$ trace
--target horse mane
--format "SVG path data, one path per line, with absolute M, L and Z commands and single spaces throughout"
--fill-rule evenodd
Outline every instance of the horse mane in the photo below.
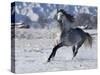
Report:
M 57 12 L 62 12 L 70 22 L 74 22 L 74 16 L 65 12 L 63 9 L 61 9 Z

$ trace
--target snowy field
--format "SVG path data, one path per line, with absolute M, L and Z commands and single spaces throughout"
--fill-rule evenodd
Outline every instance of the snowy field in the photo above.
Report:
M 32 29 L 34 28 L 26 29 L 18 29 L 17 27 L 15 34 L 16 32 L 15 37 L 15 69 L 16 73 L 23 73 L 38 72 L 55 71 L 75 70 L 88 69 L 93 69 L 97 68 L 97 30 L 85 30 L 88 32 L 92 35 L 93 39 L 93 44 L 92 48 L 85 47 L 84 45 L 80 48 L 78 53 L 75 59 L 73 61 L 72 58 L 72 49 L 71 45 L 70 47 L 63 47 L 59 49 L 58 49 L 57 53 L 55 57 L 51 62 L 47 63 L 47 60 L 49 56 L 51 53 L 53 46 L 54 48 L 54 43 L 53 36 L 52 38 L 53 33 L 51 33 L 51 31 L 47 29 Z M 12 56 L 13 58 L 13 55 Z

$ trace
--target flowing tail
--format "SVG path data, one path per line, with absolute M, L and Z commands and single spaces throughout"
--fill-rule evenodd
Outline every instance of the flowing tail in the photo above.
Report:
M 86 35 L 85 45 L 88 46 L 92 47 L 92 37 L 89 33 L 85 33 Z

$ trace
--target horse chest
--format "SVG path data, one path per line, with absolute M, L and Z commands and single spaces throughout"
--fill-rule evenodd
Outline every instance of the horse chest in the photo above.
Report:
M 58 32 L 54 34 L 55 38 L 54 36 L 54 42 L 56 46 L 60 41 L 61 32 Z

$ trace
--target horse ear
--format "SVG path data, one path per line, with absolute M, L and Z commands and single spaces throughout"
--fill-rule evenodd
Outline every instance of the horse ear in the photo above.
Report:
M 57 13 L 59 11 L 58 7 L 57 9 Z

